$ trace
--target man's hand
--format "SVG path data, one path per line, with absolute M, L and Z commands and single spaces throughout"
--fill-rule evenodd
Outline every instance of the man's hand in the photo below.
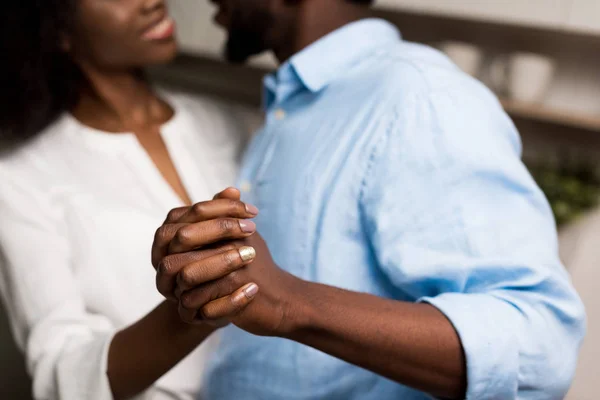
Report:
M 301 305 L 301 296 L 303 281 L 280 269 L 274 262 L 266 244 L 259 234 L 255 233 L 248 238 L 229 243 L 218 249 L 225 252 L 234 251 L 228 249 L 254 249 L 256 256 L 250 263 L 216 280 L 210 279 L 210 271 L 219 271 L 227 268 L 227 261 L 223 260 L 203 260 L 182 268 L 177 278 L 177 292 L 180 297 L 180 314 L 187 322 L 195 319 L 212 320 L 219 316 L 213 313 L 219 309 L 214 306 L 217 301 L 227 305 L 227 300 L 210 301 L 227 295 L 237 288 L 252 282 L 261 288 L 260 293 L 249 306 L 227 319 L 240 328 L 256 335 L 269 336 L 284 336 L 294 330 L 298 321 L 295 321 L 296 311 Z
M 258 212 L 255 207 L 239 202 L 239 191 L 230 188 L 218 194 L 212 201 L 172 210 L 163 225 L 157 232 L 153 248 L 153 263 L 157 271 L 157 288 L 167 298 L 179 301 L 179 314 L 187 323 L 212 322 L 228 316 L 227 320 L 250 332 L 261 335 L 277 335 L 292 329 L 290 311 L 300 303 L 293 297 L 302 281 L 280 269 L 273 261 L 266 244 L 255 231 L 255 225 L 247 219 L 255 216 Z M 260 286 L 261 294 L 253 302 L 257 306 L 250 309 L 236 306 L 236 302 L 244 302 L 256 295 Z
M 220 239 L 240 239 L 251 235 L 255 230 L 255 224 L 248 219 L 257 215 L 258 211 L 255 207 L 239 202 L 239 191 L 230 188 L 216 195 L 213 201 L 200 203 L 190 207 L 184 207 L 172 210 L 163 224 L 157 231 L 152 249 L 152 263 L 157 272 L 157 288 L 168 300 L 179 301 L 175 293 L 177 276 L 184 267 L 191 268 L 195 265 L 202 265 L 205 270 L 204 279 L 213 280 L 221 278 L 252 261 L 255 254 L 254 249 L 248 247 L 239 249 L 233 246 L 217 248 L 209 245 Z M 210 304 L 205 307 L 212 317 L 201 322 L 221 326 L 226 322 L 225 318 L 237 313 L 247 306 L 257 293 L 258 287 L 254 282 L 248 282 L 235 288 Z M 184 318 L 190 311 L 184 312 L 180 309 L 180 313 Z M 185 320 L 191 323 L 200 321 L 188 318 Z M 201 246 L 206 250 L 200 251 Z

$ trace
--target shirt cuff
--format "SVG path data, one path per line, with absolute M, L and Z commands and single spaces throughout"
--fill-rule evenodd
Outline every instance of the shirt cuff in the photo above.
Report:
M 517 309 L 508 303 L 491 295 L 481 294 L 446 293 L 436 297 L 423 297 L 418 301 L 428 303 L 437 308 L 450 320 L 458 334 L 462 343 L 466 359 L 467 375 L 467 393 L 466 398 L 475 400 L 490 399 L 499 400 L 517 398 L 518 388 L 519 360 L 519 349 L 518 334 L 522 316 Z

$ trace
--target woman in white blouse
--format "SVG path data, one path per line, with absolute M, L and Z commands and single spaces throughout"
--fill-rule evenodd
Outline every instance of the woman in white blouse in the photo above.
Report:
M 169 209 L 207 199 L 232 182 L 243 135 L 226 110 L 214 103 L 165 92 L 158 97 L 143 77 L 141 67 L 168 61 L 175 56 L 174 23 L 169 17 L 163 0 L 129 0 L 109 1 L 87 0 L 18 0 L 3 5 L 2 26 L 14 36 L 2 39 L 2 112 L 0 126 L 4 151 L 0 158 L 0 289 L 17 343 L 25 353 L 36 399 L 79 400 L 99 400 L 137 396 L 150 399 L 195 399 L 210 340 L 198 347 L 214 329 L 207 326 L 186 326 L 180 320 L 175 305 L 164 301 L 156 290 L 149 255 L 155 229 Z

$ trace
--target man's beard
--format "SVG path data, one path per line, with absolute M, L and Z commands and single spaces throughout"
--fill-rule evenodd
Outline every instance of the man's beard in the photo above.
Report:
M 225 56 L 228 61 L 235 64 L 243 64 L 251 57 L 259 54 L 266 50 L 265 46 L 262 40 L 258 35 L 240 30 L 232 30 L 229 34 L 225 49 Z
M 228 37 L 225 49 L 225 57 L 230 63 L 240 64 L 244 63 L 251 57 L 269 49 L 266 43 L 264 27 L 271 21 L 267 14 L 260 13 L 253 16 L 253 18 L 243 18 L 238 14 L 232 16 L 232 22 L 230 26 Z

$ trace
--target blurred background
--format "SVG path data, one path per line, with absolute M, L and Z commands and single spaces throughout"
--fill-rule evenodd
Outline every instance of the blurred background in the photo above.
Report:
M 525 161 L 550 200 L 559 225 L 561 255 L 588 310 L 588 335 L 582 351 L 575 381 L 568 398 L 572 400 L 595 400 L 600 359 L 600 290 L 595 289 L 600 281 L 600 217 L 599 201 L 600 131 L 600 0 L 378 0 L 375 14 L 397 24 L 405 39 L 425 43 L 443 51 L 466 72 L 478 78 L 494 90 L 519 129 L 523 140 Z M 170 0 L 172 12 L 178 24 L 178 34 L 183 52 L 174 64 L 149 71 L 158 84 L 197 93 L 208 94 L 232 102 L 245 111 L 250 125 L 256 127 L 261 123 L 260 102 L 262 76 L 277 65 L 269 55 L 258 57 L 246 67 L 236 67 L 224 64 L 220 57 L 224 35 L 211 21 L 214 11 L 207 0 Z M 20 355 L 14 347 L 4 315 L 0 311 L 0 399 L 29 399 L 30 386 Z

